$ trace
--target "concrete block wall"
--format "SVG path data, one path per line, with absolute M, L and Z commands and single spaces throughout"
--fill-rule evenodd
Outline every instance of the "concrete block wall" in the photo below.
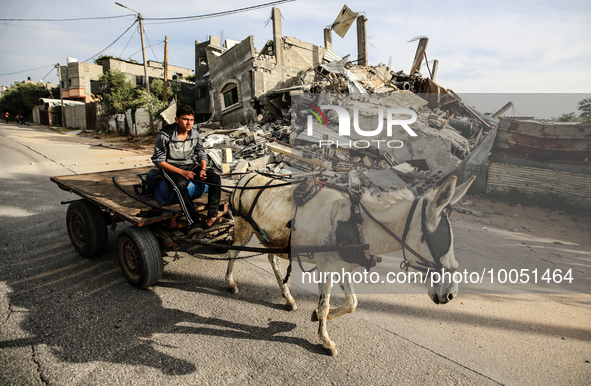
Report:
M 77 129 L 86 130 L 86 105 L 76 105 L 74 106 L 64 106 L 64 114 L 67 128 L 75 128 Z
M 255 56 L 254 39 L 253 35 L 249 37 L 225 52 L 222 56 L 218 57 L 208 50 L 207 54 L 207 58 L 211 75 L 211 91 L 214 114 L 216 119 L 222 121 L 226 124 L 229 123 L 248 122 L 252 117 L 252 112 L 250 106 L 252 99 L 252 81 L 251 77 L 252 63 Z M 227 109 L 223 109 L 220 91 L 229 79 L 239 82 L 239 106 Z

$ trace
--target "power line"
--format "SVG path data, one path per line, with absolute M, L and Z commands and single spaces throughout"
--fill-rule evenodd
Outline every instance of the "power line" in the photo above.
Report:
M 24 24 L 10 23 L 2 22 L 1 25 L 6 26 L 10 26 L 23 27 L 29 29 L 37 29 L 51 31 L 55 31 L 66 32 L 70 33 L 83 34 L 95 36 L 113 36 L 112 34 L 98 33 L 82 31 L 70 29 L 66 29 L 50 28 L 34 26 L 30 24 L 28 25 Z
M 51 66 L 52 67 L 56 66 L 54 65 L 56 64 L 50 64 L 52 65 L 47 65 L 42 67 L 31 69 L 24 70 L 11 73 L 0 74 L 0 76 L 6 76 L 13 75 L 26 72 L 39 70 L 47 68 Z
M 134 31 L 130 37 L 126 45 L 119 56 L 122 57 L 123 57 L 123 54 L 129 45 L 132 39 L 135 35 L 136 30 L 134 30 Z
M 125 31 L 110 44 L 105 48 L 98 53 L 94 55 L 83 62 L 87 62 L 95 57 L 99 55 L 105 51 L 113 45 L 131 29 L 138 21 L 138 19 L 136 19 Z
M 46 77 L 50 75 L 53 71 L 54 70 L 53 68 L 42 78 L 40 79 L 43 81 L 44 81 Z
M 22 18 L 18 19 L 7 19 L 1 18 L 0 21 L 26 21 L 24 22 L 33 21 L 59 22 L 66 21 L 75 21 L 94 20 L 98 20 L 111 19 L 127 17 L 132 16 L 137 16 L 134 14 L 128 14 L 124 15 L 116 16 L 94 17 L 80 18 L 58 19 L 26 19 Z
M 200 19 L 217 17 L 229 15 L 253 10 L 267 7 L 295 1 L 296 0 L 280 0 L 273 2 L 247 7 L 232 10 L 199 15 L 178 17 L 160 18 L 143 18 L 144 20 L 149 21 L 164 21 L 159 23 L 149 23 L 152 24 L 161 24 L 170 23 L 191 21 Z
M 148 46 L 147 48 L 149 48 L 163 44 L 164 44 L 164 41 L 162 41 L 153 45 Z M 138 50 L 128 57 L 131 58 L 135 55 L 141 52 L 143 50 L 142 49 Z
M 144 31 L 145 33 L 145 35 L 149 45 L 149 49 L 150 47 L 155 59 L 158 61 L 158 58 L 155 53 L 152 47 L 153 47 L 151 42 L 150 42 L 149 38 L 147 34 L 148 33 Z

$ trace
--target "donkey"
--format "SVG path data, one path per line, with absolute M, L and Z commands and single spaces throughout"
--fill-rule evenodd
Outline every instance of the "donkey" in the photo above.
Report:
M 464 196 L 474 180 L 474 175 L 460 186 L 456 186 L 457 178 L 452 175 L 437 189 L 431 189 L 421 197 L 415 198 L 411 190 L 405 189 L 374 196 L 367 191 L 362 194 L 360 200 L 363 239 L 369 246 L 369 255 L 379 255 L 403 250 L 401 242 L 405 243 L 405 261 L 406 266 L 425 271 L 455 271 L 458 266 L 453 247 L 453 233 L 445 211 Z M 306 204 L 298 208 L 292 219 L 291 187 L 287 186 L 271 187 L 282 182 L 257 174 L 243 177 L 230 197 L 230 203 L 235 217 L 233 245 L 243 246 L 248 244 L 254 233 L 264 247 L 282 248 L 292 246 L 317 245 L 336 245 L 336 231 L 339 221 L 347 221 L 351 214 L 351 202 L 348 194 L 324 187 Z M 319 299 L 317 309 L 313 312 L 312 320 L 319 322 L 318 333 L 327 354 L 336 355 L 337 351 L 327 332 L 327 321 L 354 311 L 358 303 L 352 284 L 346 281 L 339 284 L 345 294 L 345 305 L 330 309 L 330 298 L 333 282 L 319 283 Z M 354 272 L 360 265 L 344 261 L 339 252 L 316 253 L 312 259 L 302 257 L 300 261 L 315 264 L 319 274 L 330 277 L 330 272 Z M 428 280 L 428 295 L 437 304 L 444 304 L 452 300 L 457 294 L 458 288 L 456 283 L 433 282 L 431 274 Z M 284 279 L 278 258 L 289 259 L 288 254 L 275 254 L 270 253 L 268 257 L 286 303 L 286 310 L 295 310 L 297 306 Z M 233 278 L 234 259 L 238 254 L 238 250 L 229 250 L 229 261 L 225 277 L 229 292 L 237 293 L 238 288 Z M 239 189 L 246 187 L 267 186 L 262 189 Z

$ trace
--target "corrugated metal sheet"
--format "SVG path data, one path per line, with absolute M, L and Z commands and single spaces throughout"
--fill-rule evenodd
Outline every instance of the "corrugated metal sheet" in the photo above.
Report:
M 345 5 L 344 5 L 339 14 L 331 26 L 332 30 L 342 38 L 344 38 L 345 35 L 354 21 L 357 19 L 358 13 L 354 12 Z
M 487 190 L 487 168 L 489 155 L 497 133 L 497 129 L 495 127 L 483 140 L 461 163 L 452 174 L 458 177 L 458 185 L 469 179 L 469 178 L 475 174 L 476 178 L 471 187 L 472 191 L 476 191 L 483 192 Z
M 523 166 L 517 166 L 508 164 L 492 162 L 489 167 L 487 189 L 488 192 L 494 191 L 509 192 L 513 189 L 523 193 L 535 195 L 554 195 L 564 198 L 565 202 L 580 205 L 582 208 L 591 209 L 591 195 L 588 193 L 591 189 L 591 175 L 574 173 Z
M 544 163 L 563 163 L 575 165 L 591 165 L 591 124 L 552 123 L 529 120 L 520 120 L 502 119 L 499 125 L 497 134 L 492 153 Z
M 591 186 L 591 124 L 545 122 L 529 120 L 501 119 L 492 151 L 488 173 L 487 191 L 509 191 L 513 189 L 521 193 L 537 195 L 551 194 L 563 198 L 566 202 L 579 205 L 584 208 L 591 209 L 591 197 L 589 193 Z

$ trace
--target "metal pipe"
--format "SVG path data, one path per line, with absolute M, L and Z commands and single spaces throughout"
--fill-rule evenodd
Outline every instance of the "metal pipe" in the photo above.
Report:
M 410 83 L 405 81 L 401 82 L 394 82 L 392 83 L 400 89 L 405 90 L 410 90 Z

